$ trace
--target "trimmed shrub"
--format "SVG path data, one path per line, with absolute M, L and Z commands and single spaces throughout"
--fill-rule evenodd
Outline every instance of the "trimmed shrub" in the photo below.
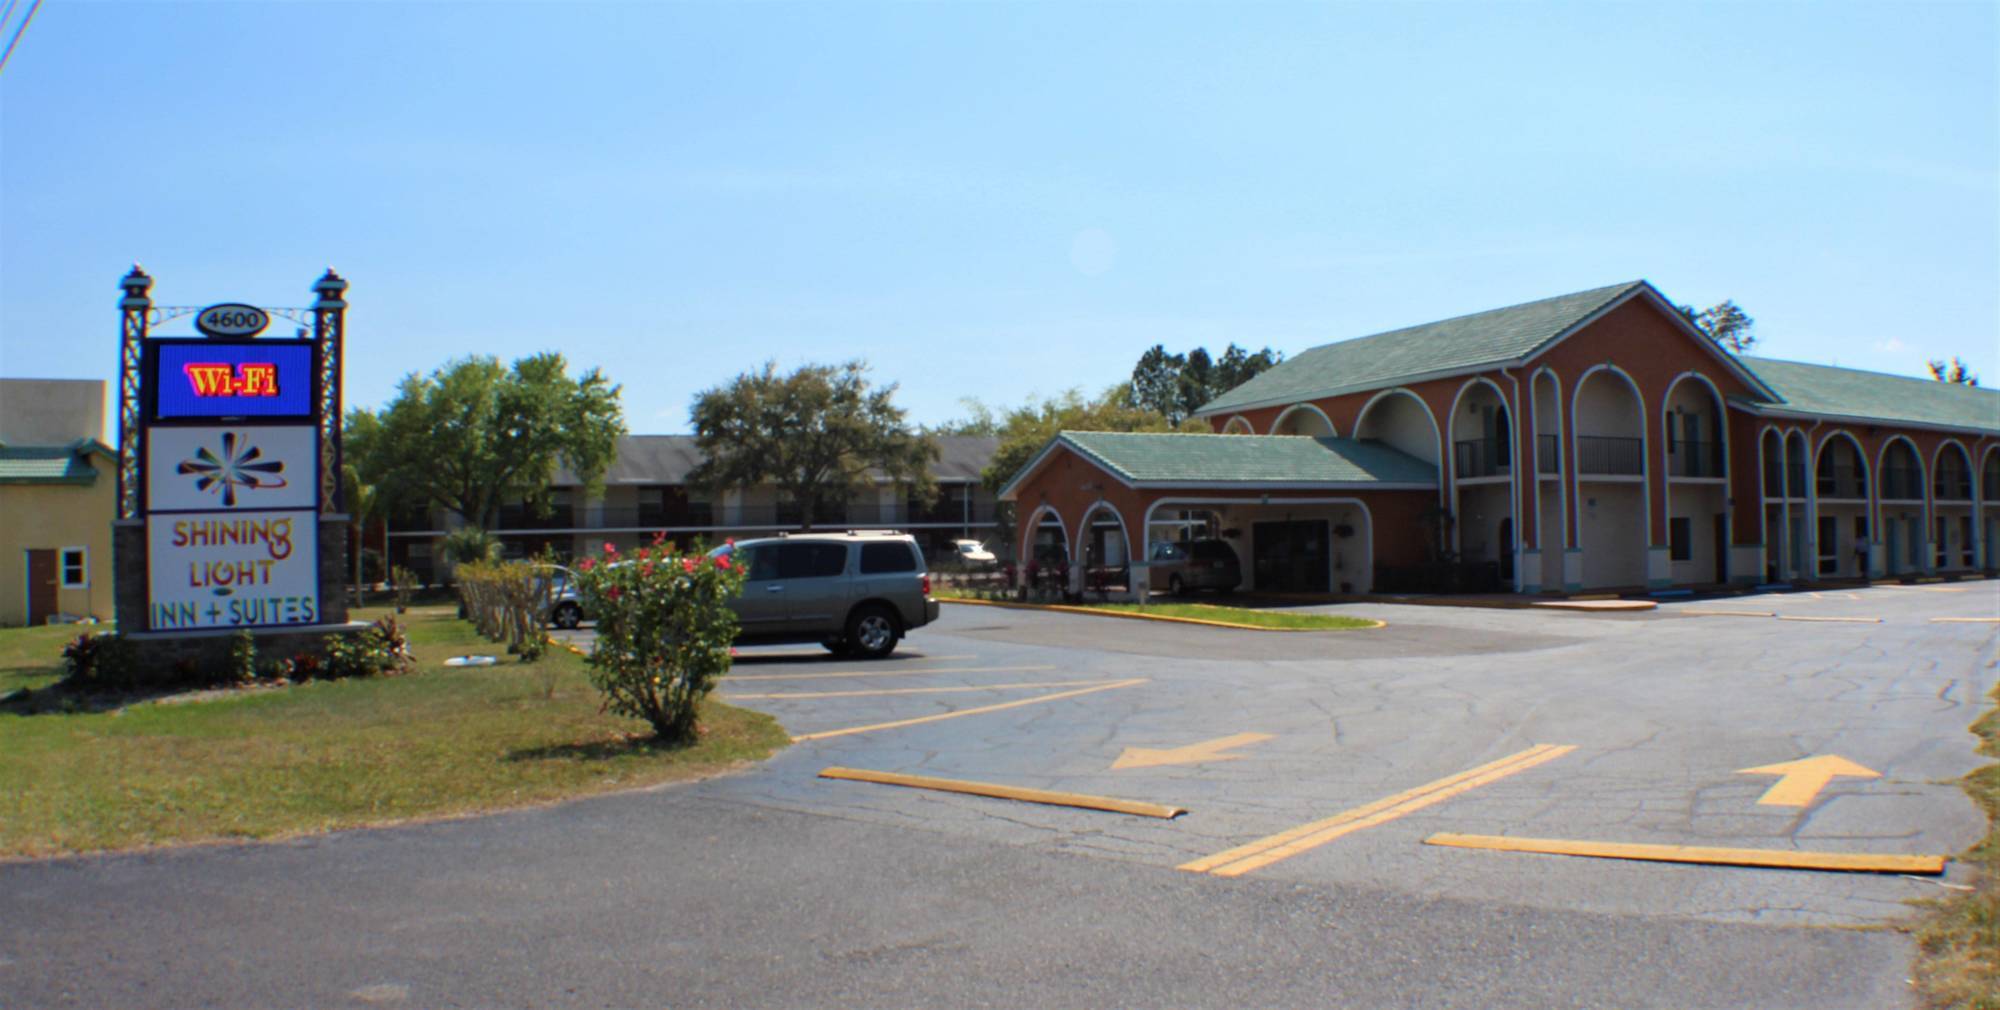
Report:
M 726 556 L 712 560 L 702 553 L 679 554 L 658 538 L 652 547 L 640 549 L 633 558 L 622 558 L 614 544 L 606 543 L 602 554 L 577 563 L 576 583 L 586 609 L 597 620 L 595 646 L 588 660 L 593 685 L 604 695 L 606 709 L 617 714 L 646 720 L 660 741 L 679 746 L 696 739 L 698 705 L 731 666 L 730 646 L 739 625 L 729 602 L 741 594 L 745 573 Z

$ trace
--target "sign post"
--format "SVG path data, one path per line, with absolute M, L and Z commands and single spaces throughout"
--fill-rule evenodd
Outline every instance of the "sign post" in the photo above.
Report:
M 329 270 L 312 288 L 318 298 L 310 309 L 269 309 L 233 302 L 199 308 L 159 309 L 150 303 L 151 278 L 136 266 L 123 280 L 120 410 L 119 520 L 114 529 L 119 633 L 160 645 L 163 659 L 191 656 L 202 640 L 248 628 L 284 652 L 314 651 L 317 636 L 348 629 L 344 583 L 347 524 L 341 501 L 339 416 L 345 281 Z M 309 311 L 314 335 L 291 339 L 259 337 L 276 313 L 304 322 Z M 203 337 L 152 337 L 153 324 L 190 313 Z

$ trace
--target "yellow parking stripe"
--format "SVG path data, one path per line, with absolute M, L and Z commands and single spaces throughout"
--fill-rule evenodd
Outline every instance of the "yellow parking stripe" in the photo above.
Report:
M 1570 753 L 1575 745 L 1541 745 L 1317 821 L 1181 865 L 1179 869 L 1225 876 L 1240 875 L 1330 842 L 1344 835 L 1393 820 L 1470 790 Z
M 1069 687 L 1108 683 L 1104 680 L 1078 680 L 1070 681 L 889 689 L 868 689 L 837 691 L 791 692 L 756 694 L 732 694 L 722 697 L 726 701 L 785 699 L 814 699 L 972 692 L 997 690 Z
M 1776 616 L 1775 612 L 1720 609 L 1681 609 L 1673 612 L 1679 614 L 1693 616 L 1732 616 L 1766 618 L 1771 618 Z
M 1147 802 L 968 781 L 836 767 L 830 767 L 819 773 L 820 777 L 909 787 L 1053 805 L 1057 805 L 1168 819 L 1187 813 L 1184 808 Z
M 818 679 L 909 676 L 931 674 L 999 672 L 1025 673 L 1057 669 L 1052 665 L 1035 665 L 1031 666 L 1007 666 L 952 668 L 931 668 L 908 670 L 877 671 L 869 670 L 791 674 L 770 674 L 728 675 L 724 682 L 812 680 Z
M 794 743 L 910 726 L 1016 708 L 1028 705 L 1074 697 L 1102 691 L 1133 686 L 1150 682 L 1148 678 L 1133 678 L 1047 695 L 921 717 L 793 736 Z
M 1882 619 L 1878 617 L 1853 617 L 1780 615 L 1776 618 L 1781 621 L 1835 623 L 1882 623 Z
M 2000 617 L 1935 617 L 1930 619 L 1930 623 L 2000 623 Z
M 1620 859 L 1758 867 L 1938 875 L 1944 872 L 1946 857 L 1941 855 L 1911 855 L 1819 852 L 1584 841 L 1441 833 L 1425 838 L 1425 844 L 1454 847 Z

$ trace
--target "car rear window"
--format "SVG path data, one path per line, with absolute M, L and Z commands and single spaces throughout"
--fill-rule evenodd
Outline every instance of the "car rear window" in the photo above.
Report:
M 917 569 L 916 556 L 907 543 L 900 542 L 864 544 L 861 549 L 860 572 L 864 574 L 911 572 Z
M 839 576 L 846 568 L 847 547 L 844 543 L 824 542 L 808 543 L 787 543 L 779 545 L 779 577 L 785 579 Z
M 1232 549 L 1220 541 L 1195 541 L 1188 545 L 1189 552 L 1196 559 L 1207 561 L 1214 561 L 1233 560 L 1235 555 Z

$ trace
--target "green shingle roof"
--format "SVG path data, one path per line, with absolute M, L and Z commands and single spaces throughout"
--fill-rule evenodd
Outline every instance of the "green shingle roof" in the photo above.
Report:
M 1503 363 L 1527 357 L 1543 345 L 1611 303 L 1644 286 L 1644 281 L 1633 281 L 1315 347 L 1279 364 L 1201 407 L 1202 414 L 1318 398 L 1347 391 L 1395 385 L 1414 376 Z
M 1768 405 L 1776 409 L 1883 421 L 2000 431 L 2000 391 L 1839 367 L 1743 356 L 1740 360 L 1784 399 L 1782 403 Z
M 91 452 L 110 453 L 106 446 L 87 440 L 67 446 L 0 446 L 0 483 L 25 484 L 91 484 L 98 475 L 98 470 L 89 464 L 88 456 Z
M 1219 484 L 1364 483 L 1436 485 L 1437 467 L 1376 441 L 1298 436 L 1215 435 L 1166 433 L 1126 433 L 1063 431 L 1055 440 L 1131 483 L 1192 482 Z

